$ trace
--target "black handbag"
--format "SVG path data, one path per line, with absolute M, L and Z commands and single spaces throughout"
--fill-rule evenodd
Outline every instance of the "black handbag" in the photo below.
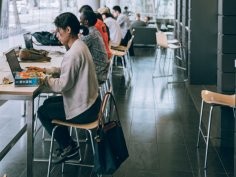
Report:
M 43 32 L 34 32 L 32 35 L 37 41 L 38 42 L 42 44 L 43 45 L 56 46 L 60 46 L 62 45 L 56 36 L 56 34 L 55 33 L 51 33 L 46 31 L 41 31 Z
M 29 49 L 23 48 L 25 49 L 20 49 L 19 53 L 19 57 L 21 62 L 50 62 L 51 58 L 51 57 L 46 56 L 48 55 L 48 52 L 44 50 Z
M 104 174 L 108 174 L 110 175 L 114 173 L 120 166 L 129 156 L 122 128 L 120 122 L 118 113 L 115 101 L 113 96 L 110 92 L 105 94 L 104 99 L 107 103 L 109 100 L 109 112 L 110 112 L 108 120 L 105 124 L 104 121 L 104 114 L 100 114 L 99 119 L 99 125 L 96 133 L 94 144 L 95 149 L 94 164 L 94 172 L 101 175 Z M 110 119 L 115 118 L 113 117 L 117 117 L 116 118 L 112 120 Z M 114 111 L 116 116 L 113 113 Z M 104 104 L 102 105 L 106 105 L 108 104 Z M 104 111 L 100 111 L 100 113 L 102 112 Z

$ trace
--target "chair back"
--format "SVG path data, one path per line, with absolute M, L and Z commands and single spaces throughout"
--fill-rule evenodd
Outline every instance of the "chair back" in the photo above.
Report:
M 132 42 L 134 38 L 134 35 L 132 35 L 127 44 L 127 48 L 128 50 L 131 46 Z
M 167 35 L 163 32 L 159 31 L 157 32 L 156 33 L 156 42 L 159 47 L 164 48 L 168 48 L 168 44 Z
M 118 110 L 115 99 L 113 95 L 109 90 L 103 97 L 103 100 L 101 105 L 100 110 L 98 117 L 98 125 L 104 126 L 104 123 L 111 120 L 119 120 L 119 115 Z

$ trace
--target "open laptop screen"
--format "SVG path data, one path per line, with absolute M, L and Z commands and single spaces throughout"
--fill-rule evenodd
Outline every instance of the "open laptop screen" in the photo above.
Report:
M 22 69 L 19 62 L 14 49 L 11 50 L 5 54 L 6 56 L 7 61 L 9 65 L 11 71 L 13 75 L 14 76 L 16 72 L 21 72 L 22 70 Z
M 33 45 L 32 36 L 30 32 L 23 34 L 24 39 L 25 43 L 25 47 L 28 49 L 33 49 Z

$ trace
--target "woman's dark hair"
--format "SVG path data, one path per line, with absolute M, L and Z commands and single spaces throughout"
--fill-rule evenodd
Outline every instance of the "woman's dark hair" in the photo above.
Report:
M 82 31 L 82 35 L 86 36 L 87 35 L 89 34 L 89 30 L 86 26 L 82 25 L 80 27 L 80 34 Z
M 64 12 L 66 13 L 63 13 L 57 16 L 54 21 L 55 26 L 58 28 L 67 29 L 65 28 L 70 27 L 71 29 L 71 34 L 75 36 L 77 36 L 80 30 L 80 23 L 78 19 L 74 14 L 69 12 Z
M 92 7 L 88 5 L 84 5 L 80 7 L 82 8 L 79 9 L 79 13 L 82 13 L 84 11 L 93 11 Z
M 97 19 L 101 19 L 99 20 L 103 21 L 102 15 L 100 13 L 96 12 L 95 13 L 97 17 Z
M 94 26 L 95 25 L 97 21 L 97 17 L 95 13 L 92 11 L 83 11 L 82 16 L 84 19 L 88 21 L 88 25 L 90 26 Z

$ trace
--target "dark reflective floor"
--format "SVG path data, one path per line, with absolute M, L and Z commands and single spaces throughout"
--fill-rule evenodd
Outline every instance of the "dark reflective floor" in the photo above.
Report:
M 155 52 L 153 48 L 135 48 L 135 58 L 133 68 L 134 73 L 130 87 L 126 87 L 124 80 L 118 69 L 114 69 L 114 77 L 113 79 L 114 91 L 130 155 L 129 159 L 123 163 L 119 170 L 112 176 L 117 177 L 233 177 L 233 149 L 227 149 L 209 147 L 209 153 L 208 168 L 205 172 L 203 169 L 204 151 L 205 146 L 202 141 L 198 150 L 196 146 L 198 119 L 199 115 L 188 93 L 187 89 L 183 83 L 168 83 L 183 78 L 174 76 L 172 77 L 160 77 L 152 79 Z M 10 101 L 0 107 L 0 148 L 1 150 L 14 134 L 20 126 L 24 125 L 24 118 L 21 118 L 20 113 L 21 103 L 16 101 Z M 26 177 L 26 135 L 20 140 L 0 163 L 0 176 L 6 173 L 10 177 Z M 90 168 L 82 168 L 66 165 L 64 170 L 64 174 L 61 173 L 61 166 L 57 165 L 51 176 L 63 177 L 82 177 L 97 176 L 92 173 Z M 45 142 L 41 140 L 42 129 L 37 136 L 35 142 L 35 157 L 48 157 L 49 142 Z M 47 168 L 47 163 L 39 162 L 34 162 L 34 176 L 39 177 L 46 176 Z M 156 71 L 153 75 L 160 75 L 172 73 L 172 67 L 166 70 L 162 69 L 161 65 L 157 65 Z M 90 148 L 83 144 L 83 151 L 88 151 L 88 155 L 85 159 L 92 161 Z M 179 72 L 174 72 L 174 75 L 179 75 Z

